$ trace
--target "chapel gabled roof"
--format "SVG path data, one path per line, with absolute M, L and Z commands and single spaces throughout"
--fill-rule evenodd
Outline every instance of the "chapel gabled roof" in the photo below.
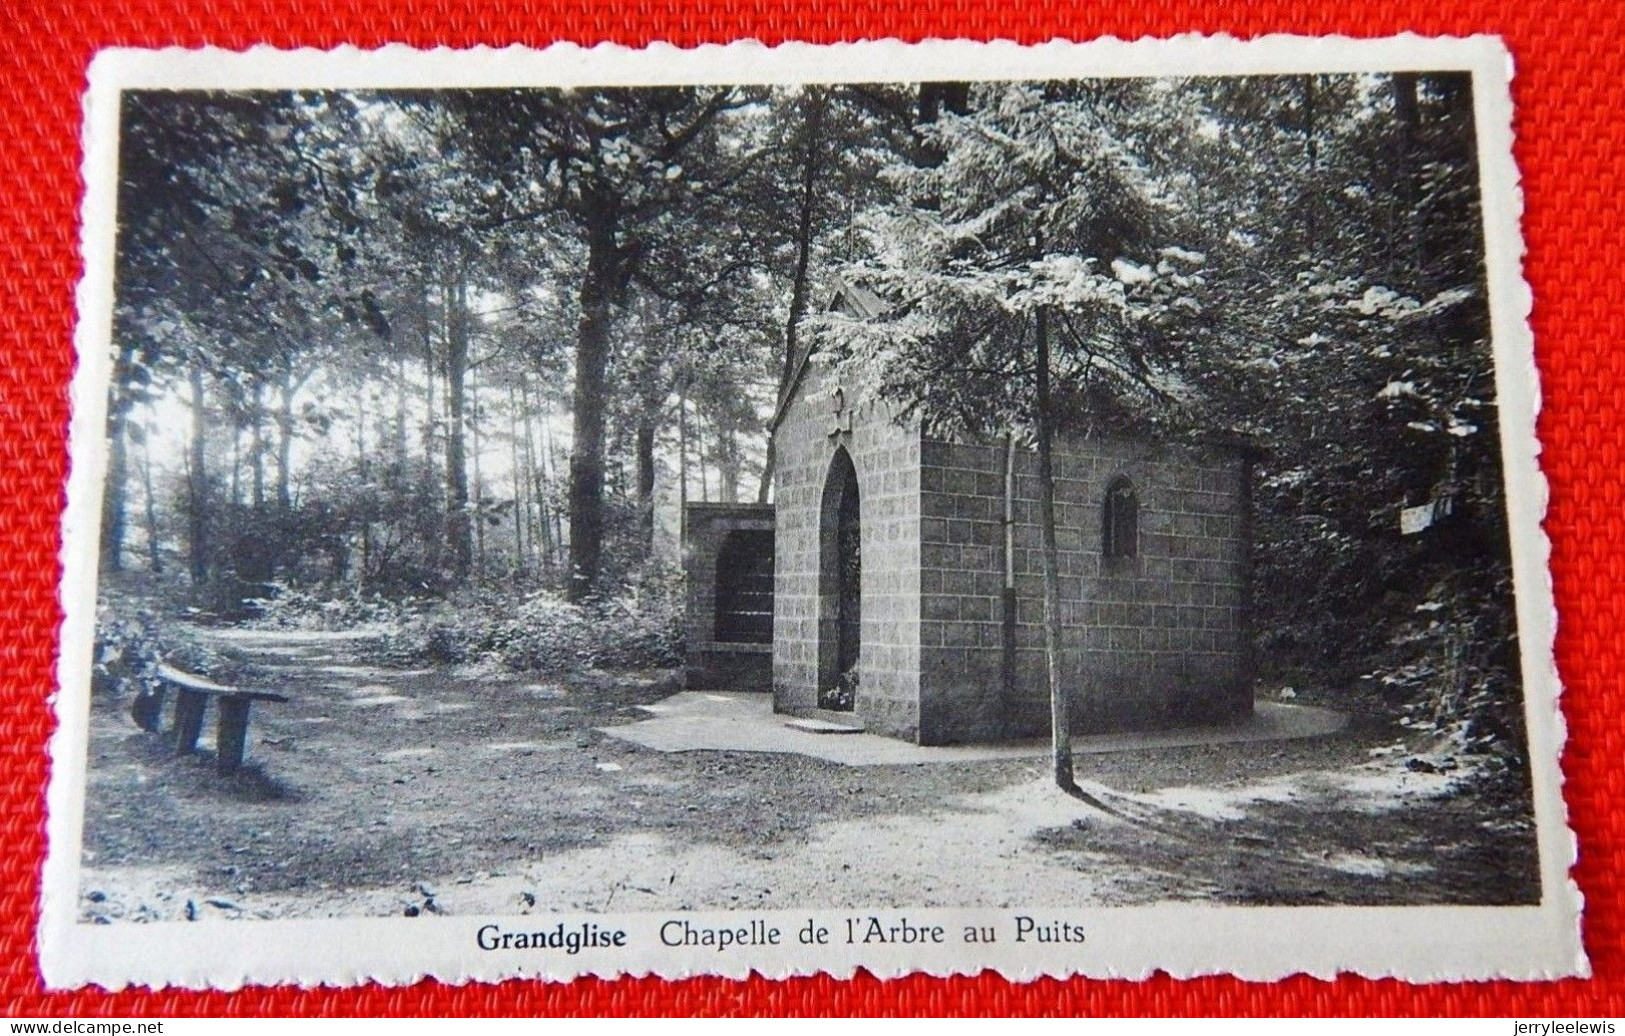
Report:
M 854 284 L 837 275 L 833 278 L 835 290 L 826 306 L 826 311 L 838 311 L 854 319 L 867 320 L 881 316 L 889 307 L 876 293 L 861 285 Z
M 880 296 L 865 287 L 851 283 L 837 274 L 832 277 L 833 290 L 822 311 L 839 313 L 852 319 L 869 320 L 882 316 L 889 307 Z M 770 433 L 776 430 L 798 392 L 816 347 L 811 336 L 805 336 L 797 355 L 783 394 L 767 427 Z

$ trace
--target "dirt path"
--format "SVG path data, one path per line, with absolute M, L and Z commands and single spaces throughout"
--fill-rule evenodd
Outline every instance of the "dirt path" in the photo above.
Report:
M 215 630 L 206 639 L 248 663 L 255 680 L 292 696 L 290 704 L 255 710 L 247 769 L 235 779 L 220 779 L 205 758 L 174 759 L 109 703 L 94 708 L 82 911 L 88 921 L 199 916 L 312 916 L 765 906 L 1076 905 L 1195 898 L 1245 902 L 1518 902 L 1536 895 L 1532 830 L 1514 805 L 1467 795 L 1456 775 L 1408 771 L 1399 753 L 1373 759 L 1393 737 L 1372 731 L 1269 745 L 1206 746 L 1088 757 L 1087 774 L 1158 830 L 1115 822 L 1049 790 L 1039 765 L 1027 760 L 852 768 L 800 756 L 717 752 L 659 753 L 606 737 L 592 728 L 631 721 L 676 689 L 675 674 L 587 674 L 556 682 L 472 669 L 406 670 L 371 664 L 364 636 Z

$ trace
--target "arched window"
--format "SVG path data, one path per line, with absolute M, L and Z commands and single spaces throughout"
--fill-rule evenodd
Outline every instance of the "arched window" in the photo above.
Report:
M 774 565 L 774 534 L 772 530 L 732 530 L 727 533 L 717 554 L 715 594 L 715 641 L 723 643 L 771 643 L 773 626 Z
M 1138 541 L 1138 502 L 1135 488 L 1127 478 L 1119 476 L 1108 485 L 1103 506 L 1103 555 L 1107 558 L 1130 558 L 1137 555 Z

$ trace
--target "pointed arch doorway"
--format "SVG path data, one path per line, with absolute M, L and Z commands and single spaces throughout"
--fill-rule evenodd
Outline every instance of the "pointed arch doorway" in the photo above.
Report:
M 850 455 L 844 447 L 838 447 L 825 479 L 820 511 L 819 650 L 818 707 L 836 711 L 853 711 L 855 707 L 861 649 L 861 592 L 862 574 L 860 504 L 857 476 Z

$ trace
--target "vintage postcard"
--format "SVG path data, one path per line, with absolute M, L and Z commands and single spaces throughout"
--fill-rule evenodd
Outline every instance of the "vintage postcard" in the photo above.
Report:
M 1496 39 L 1186 39 L 1120 42 L 434 51 L 109 51 L 91 66 L 62 639 L 40 954 L 51 987 L 496 980 L 516 976 L 903 974 L 1362 976 L 1545 979 L 1587 973 L 1558 761 L 1563 739 L 1535 420 L 1538 404 L 1511 142 L 1510 57 Z

